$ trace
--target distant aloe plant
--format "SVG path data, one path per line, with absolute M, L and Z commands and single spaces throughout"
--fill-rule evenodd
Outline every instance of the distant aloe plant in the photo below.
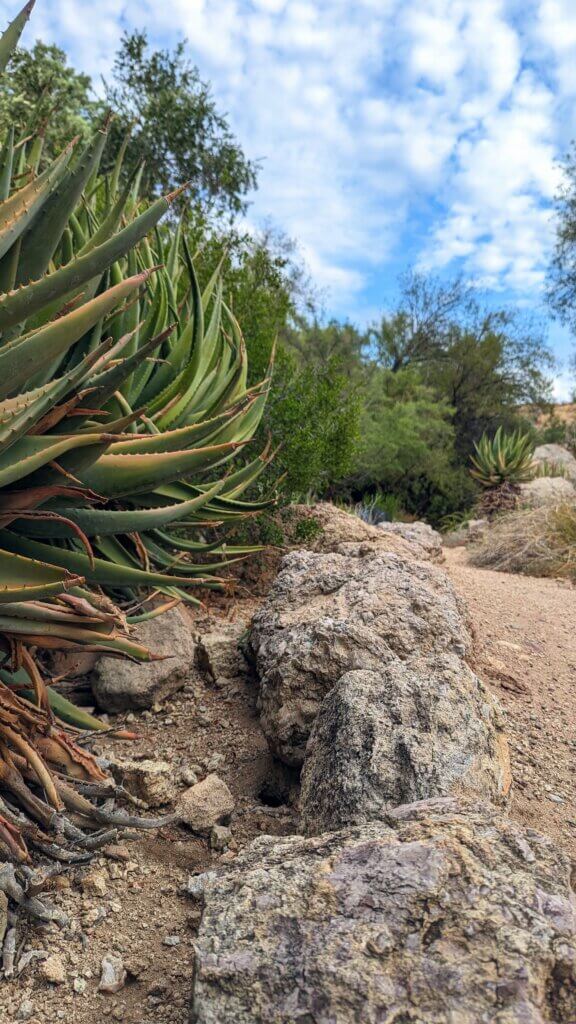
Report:
M 475 455 L 471 456 L 472 467 L 470 473 L 486 490 L 479 503 L 481 512 L 485 515 L 516 508 L 519 484 L 532 478 L 534 471 L 533 457 L 534 453 L 534 443 L 529 436 L 518 431 L 507 434 L 499 427 L 492 439 L 485 434 L 475 446 Z

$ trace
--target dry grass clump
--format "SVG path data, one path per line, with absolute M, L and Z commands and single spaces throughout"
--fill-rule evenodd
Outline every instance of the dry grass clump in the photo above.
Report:
M 504 572 L 510 572 L 536 576 L 561 577 L 576 580 L 576 502 L 565 502 L 558 505 L 511 513 L 496 521 L 470 550 L 470 562 L 474 565 Z

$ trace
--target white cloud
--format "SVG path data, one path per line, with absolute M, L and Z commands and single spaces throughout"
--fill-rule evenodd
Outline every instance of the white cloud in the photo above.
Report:
M 397 0 L 227 0 L 176 0 L 166 5 L 146 0 L 100 0 L 97 10 L 85 0 L 48 0 L 35 11 L 33 33 L 66 46 L 74 62 L 96 76 L 107 71 L 123 28 L 146 28 L 154 44 L 167 45 L 187 35 L 192 56 L 212 85 L 250 157 L 262 159 L 261 185 L 249 217 L 254 222 L 267 215 L 299 240 L 321 285 L 331 288 L 333 311 L 343 314 L 366 308 L 373 300 L 367 285 L 393 261 L 400 269 L 419 248 L 421 264 L 433 268 L 458 266 L 485 285 L 517 291 L 520 297 L 532 297 L 541 286 L 552 237 L 550 206 L 559 174 L 554 162 L 575 128 L 571 102 L 576 92 L 576 22 L 572 0 Z M 7 18 L 13 6 L 0 0 L 0 10 Z

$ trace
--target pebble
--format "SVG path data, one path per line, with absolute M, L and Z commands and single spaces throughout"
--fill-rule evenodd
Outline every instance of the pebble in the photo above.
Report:
M 34 1004 L 28 999 L 24 999 L 18 1008 L 16 1015 L 16 1020 L 21 1021 L 29 1021 L 34 1013 Z
M 101 977 L 98 987 L 98 991 L 110 994 L 114 994 L 121 990 L 125 985 L 127 974 L 121 957 L 114 954 L 107 954 L 102 958 L 101 971 Z
M 95 870 L 86 875 L 81 882 L 83 892 L 99 897 L 106 897 L 108 889 L 108 877 L 105 871 L 99 870 Z
M 64 984 L 66 980 L 66 972 L 63 960 L 59 955 L 53 954 L 43 961 L 40 967 L 40 973 L 43 978 L 50 983 L 56 985 Z
M 180 937 L 176 935 L 166 935 L 163 940 L 163 945 L 167 946 L 174 947 L 179 945 L 181 941 Z

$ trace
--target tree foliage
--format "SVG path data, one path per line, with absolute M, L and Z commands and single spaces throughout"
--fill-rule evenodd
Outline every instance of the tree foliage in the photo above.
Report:
M 144 162 L 142 186 L 146 194 L 168 191 L 188 181 L 192 198 L 215 213 L 237 214 L 245 209 L 247 194 L 256 187 L 256 165 L 248 160 L 231 130 L 226 117 L 219 111 L 209 84 L 203 81 L 198 70 L 186 57 L 186 42 L 180 41 L 173 50 L 151 50 L 145 31 L 124 34 L 115 59 L 111 79 L 104 82 L 106 103 L 115 111 L 116 117 L 112 127 L 111 162 L 130 131 L 124 164 L 128 175 Z
M 14 125 L 22 137 L 41 133 L 44 139 L 44 156 L 49 159 L 57 155 L 72 138 L 78 135 L 86 139 L 90 133 L 90 120 L 95 114 L 95 101 L 89 76 L 79 73 L 68 64 L 66 54 L 59 47 L 37 41 L 30 50 L 18 48 L 10 61 L 10 75 L 4 75 L 0 81 L 0 132 L 2 136 Z

